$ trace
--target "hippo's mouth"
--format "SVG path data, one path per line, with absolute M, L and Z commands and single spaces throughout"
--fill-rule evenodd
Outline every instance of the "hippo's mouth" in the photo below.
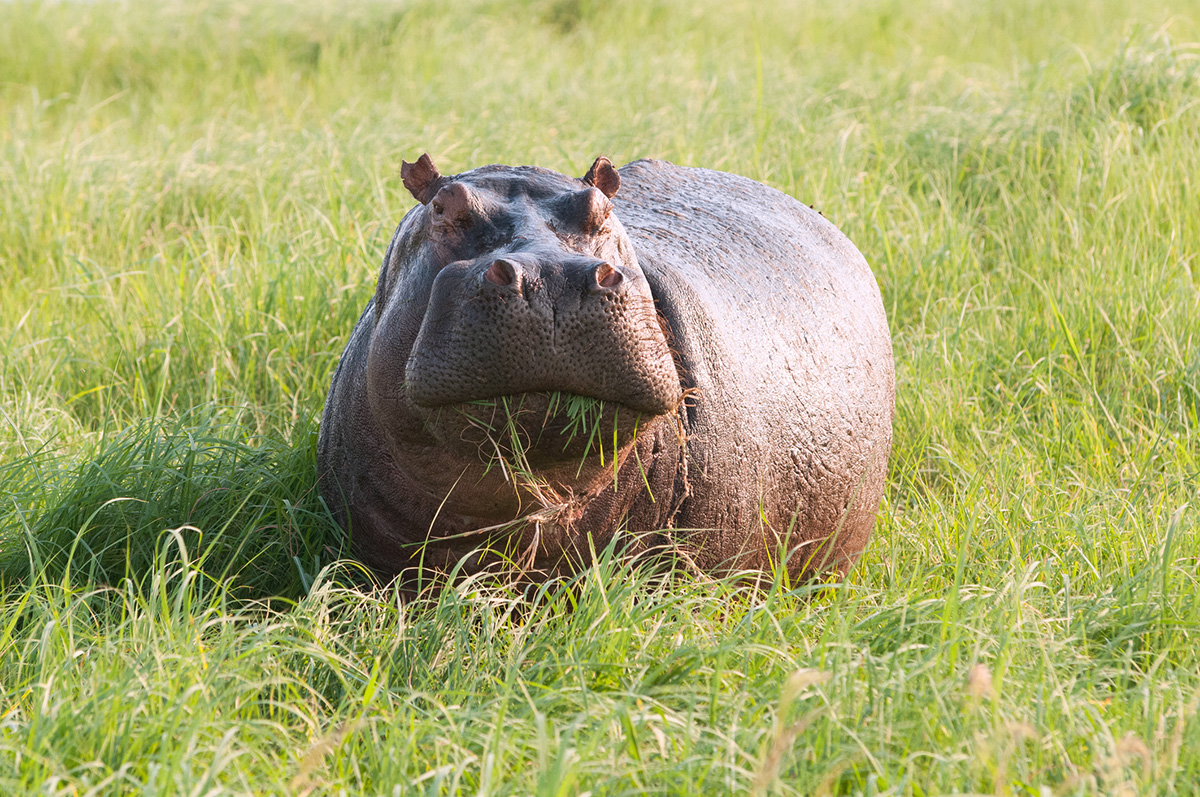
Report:
M 525 393 L 471 401 L 440 407 L 426 420 L 426 427 L 446 445 L 464 452 L 476 452 L 485 463 L 500 458 L 513 467 L 527 467 L 535 470 L 574 462 L 581 465 L 593 459 L 606 466 L 635 440 L 640 430 L 655 416 L 616 402 L 565 392 L 555 391 Z

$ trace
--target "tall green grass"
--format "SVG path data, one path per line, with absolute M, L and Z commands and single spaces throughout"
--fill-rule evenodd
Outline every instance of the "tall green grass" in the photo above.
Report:
M 1196 519 L 1200 483 L 1200 7 L 1195 2 L 855 0 L 846 3 L 644 2 L 155 3 L 0 3 L 0 793 L 516 793 L 1055 794 L 1200 793 L 1200 548 Z M 895 443 L 887 494 L 871 547 L 845 584 L 751 590 L 684 572 L 663 575 L 609 556 L 574 580 L 534 595 L 472 579 L 406 604 L 340 559 L 345 543 L 313 489 L 314 427 L 336 358 L 371 291 L 388 234 L 412 201 L 398 180 L 399 162 L 428 150 L 444 173 L 492 162 L 533 163 L 580 175 L 595 156 L 654 157 L 748 174 L 817 206 L 858 244 L 878 274 L 895 344 L 898 380 Z

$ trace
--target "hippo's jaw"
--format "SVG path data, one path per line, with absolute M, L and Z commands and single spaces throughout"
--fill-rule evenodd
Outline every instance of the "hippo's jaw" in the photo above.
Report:
M 416 406 L 431 409 L 508 396 L 557 392 L 598 399 L 650 417 L 671 412 L 681 397 L 679 377 L 647 284 L 639 269 L 567 252 L 554 257 L 518 251 L 450 264 L 435 279 L 426 311 L 405 367 L 405 391 Z
M 424 432 L 435 440 L 438 462 L 455 464 L 442 475 L 453 477 L 453 483 L 443 483 L 421 469 L 418 484 L 436 498 L 445 514 L 472 519 L 470 525 L 498 525 L 536 518 L 544 534 L 563 532 L 577 520 L 582 507 L 601 494 L 613 498 L 646 488 L 648 474 L 656 465 L 664 428 L 668 437 L 678 438 L 677 421 L 671 416 L 649 416 L 618 404 L 562 393 L 529 393 L 439 408 L 426 415 Z

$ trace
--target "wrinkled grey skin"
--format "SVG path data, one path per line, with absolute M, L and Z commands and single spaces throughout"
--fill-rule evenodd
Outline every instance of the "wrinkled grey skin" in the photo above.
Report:
M 487 167 L 445 178 L 424 158 L 405 167 L 405 183 L 422 202 L 403 219 L 386 254 L 375 297 L 356 326 L 333 381 L 322 421 L 318 457 L 321 495 L 351 536 L 355 554 L 382 576 L 413 580 L 420 571 L 517 565 L 533 577 L 576 570 L 623 528 L 626 548 L 671 550 L 707 572 L 747 569 L 771 572 L 783 559 L 793 580 L 849 568 L 866 545 L 881 498 L 892 435 L 894 380 L 891 343 L 879 290 L 863 255 L 824 217 L 777 191 L 740 176 L 641 160 L 614 171 L 602 158 L 582 181 L 538 168 Z M 547 392 L 556 390 L 604 399 L 605 456 L 567 440 L 560 420 L 547 420 Z M 496 451 L 510 453 L 505 432 L 488 434 L 480 424 L 498 425 L 502 413 L 469 401 L 512 395 L 529 473 L 511 474 L 495 460 Z

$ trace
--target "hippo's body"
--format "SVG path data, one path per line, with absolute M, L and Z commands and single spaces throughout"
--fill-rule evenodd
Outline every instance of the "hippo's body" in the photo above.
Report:
M 506 563 L 540 575 L 576 569 L 624 529 L 626 547 L 672 549 L 705 571 L 771 570 L 784 561 L 793 580 L 832 570 L 844 573 L 865 547 L 880 502 L 890 448 L 894 395 L 892 349 L 880 293 L 865 259 L 830 222 L 788 196 L 746 178 L 655 161 L 635 161 L 617 172 L 602 158 L 581 181 L 537 168 L 488 167 L 443 178 L 426 158 L 405 167 L 405 183 L 422 203 L 404 218 L 388 250 L 375 298 L 356 326 L 333 381 L 320 432 L 320 493 L 352 538 L 354 552 L 382 576 L 413 577 L 421 568 L 471 570 Z M 603 399 L 603 413 L 582 433 L 561 408 L 573 395 Z

